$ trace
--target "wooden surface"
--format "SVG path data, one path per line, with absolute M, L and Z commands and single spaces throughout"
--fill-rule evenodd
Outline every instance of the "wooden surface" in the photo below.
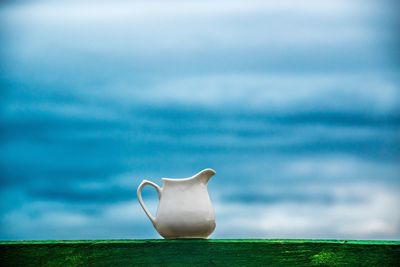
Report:
M 324 240 L 112 240 L 102 241 L 95 240 L 91 241 L 0 241 L 0 266 L 152 266 L 400 266 L 400 241 L 346 241 Z

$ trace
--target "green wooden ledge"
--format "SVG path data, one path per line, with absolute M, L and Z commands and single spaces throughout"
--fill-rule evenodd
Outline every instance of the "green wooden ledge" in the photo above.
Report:
M 361 241 L 339 240 L 269 240 L 248 239 L 244 240 L 99 240 L 77 241 L 0 241 L 0 266 L 151 266 L 302 266 L 400 266 L 400 241 Z

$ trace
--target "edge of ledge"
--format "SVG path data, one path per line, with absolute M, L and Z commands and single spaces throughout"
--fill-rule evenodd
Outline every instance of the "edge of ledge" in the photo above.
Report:
M 1 240 L 0 245 L 47 245 L 82 244 L 133 244 L 166 243 L 164 244 L 173 243 L 222 243 L 226 244 L 229 243 L 233 244 L 238 243 L 251 243 L 274 244 L 340 244 L 363 245 L 400 245 L 400 240 L 346 240 L 324 239 L 171 239 L 167 240 L 163 239 L 111 239 L 109 240 Z

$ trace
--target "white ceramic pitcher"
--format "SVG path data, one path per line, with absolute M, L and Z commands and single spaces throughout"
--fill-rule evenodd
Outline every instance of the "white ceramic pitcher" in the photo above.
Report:
M 180 179 L 162 178 L 163 186 L 161 187 L 151 181 L 143 180 L 137 190 L 137 194 L 138 200 L 143 209 L 160 235 L 167 239 L 176 238 L 207 238 L 214 230 L 216 225 L 214 212 L 207 188 L 207 184 L 209 180 L 216 172 L 211 169 L 206 169 L 189 178 Z M 142 188 L 147 185 L 154 187 L 157 191 L 159 200 L 159 204 L 156 217 L 152 216 L 142 200 Z

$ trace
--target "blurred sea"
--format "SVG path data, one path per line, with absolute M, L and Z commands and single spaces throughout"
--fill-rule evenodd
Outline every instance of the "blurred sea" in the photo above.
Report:
M 136 201 L 136 188 L 143 178 L 160 183 L 162 177 L 188 177 L 207 167 L 214 168 L 218 174 L 210 181 L 209 190 L 216 209 L 217 225 L 213 238 L 319 238 L 400 239 L 400 117 L 399 4 L 395 1 L 113 1 L 2 1 L 0 5 L 0 239 L 41 239 L 154 238 L 159 237 Z M 144 195 L 154 214 L 157 204 L 156 193 L 146 188 Z

